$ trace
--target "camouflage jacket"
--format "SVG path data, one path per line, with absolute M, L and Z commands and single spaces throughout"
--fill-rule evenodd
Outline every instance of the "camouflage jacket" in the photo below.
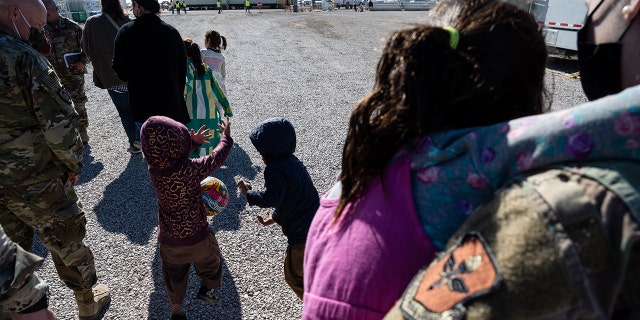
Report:
M 40 54 L 26 43 L 9 34 L 6 29 L 0 28 L 0 189 L 5 185 L 28 185 L 39 182 L 71 172 L 80 174 L 83 146 L 76 128 L 76 120 L 78 116 L 69 95 L 62 86 L 50 63 Z
M 46 296 L 48 291 L 48 286 L 38 276 L 33 274 L 34 269 L 42 263 L 43 259 L 36 255 L 25 251 L 10 240 L 5 234 L 0 225 L 0 310 L 7 311 L 20 312 L 33 306 Z
M 82 51 L 82 28 L 75 22 L 65 17 L 61 16 L 57 23 L 47 23 L 45 27 L 49 39 L 51 43 L 51 52 L 47 57 L 53 66 L 56 72 L 60 78 L 64 78 L 73 76 L 80 77 L 84 80 L 84 72 L 76 69 L 67 67 L 64 60 L 64 55 L 68 53 L 80 53 L 80 59 L 85 65 L 89 60 Z

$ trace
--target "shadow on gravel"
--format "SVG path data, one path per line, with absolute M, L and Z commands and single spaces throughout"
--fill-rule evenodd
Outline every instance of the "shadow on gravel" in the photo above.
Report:
M 579 60 L 560 56 L 549 56 L 547 63 L 547 68 L 553 70 L 567 74 L 571 74 L 575 73 L 579 71 L 578 65 L 578 61 Z
M 97 176 L 104 169 L 104 165 L 100 162 L 94 162 L 95 158 L 91 155 L 91 148 L 89 145 L 85 145 L 84 149 L 83 158 L 83 163 L 82 172 L 78 179 L 78 185 L 88 182 Z
M 144 245 L 154 236 L 152 232 L 157 224 L 157 202 L 148 175 L 147 164 L 139 154 L 131 155 L 124 171 L 106 187 L 102 199 L 94 208 L 98 223 L 108 232 L 125 234 L 130 241 L 136 244 Z
M 200 281 L 192 266 L 190 270 L 187 289 L 183 305 L 183 310 L 188 318 L 194 320 L 238 320 L 242 319 L 242 315 L 239 295 L 235 282 L 231 276 L 223 256 L 222 263 L 223 272 L 222 281 L 222 287 L 216 290 L 216 295 L 221 299 L 221 303 L 217 305 L 212 305 L 194 300 L 200 284 Z M 153 271 L 154 290 L 150 295 L 149 299 L 148 316 L 148 320 L 164 320 L 170 318 L 171 308 L 162 277 L 161 262 L 158 245 L 156 245 L 156 251 L 152 265 Z
M 248 180 L 253 180 L 261 168 L 253 165 L 249 156 L 239 145 L 235 143 L 229 155 L 222 167 L 215 171 L 212 175 L 222 181 L 227 187 L 229 194 L 229 202 L 223 212 L 212 219 L 212 229 L 215 233 L 221 230 L 238 230 L 240 226 L 239 214 L 244 210 L 246 203 L 246 199 L 239 195 L 235 180 L 235 176 L 241 176 Z

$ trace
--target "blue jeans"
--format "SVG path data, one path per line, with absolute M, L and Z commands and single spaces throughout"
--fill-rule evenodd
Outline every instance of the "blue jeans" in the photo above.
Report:
M 133 146 L 134 141 L 140 141 L 139 129 L 137 129 L 130 109 L 128 92 L 124 92 L 108 89 L 108 92 L 119 114 L 121 121 L 123 127 L 128 138 L 129 144 L 131 146 Z

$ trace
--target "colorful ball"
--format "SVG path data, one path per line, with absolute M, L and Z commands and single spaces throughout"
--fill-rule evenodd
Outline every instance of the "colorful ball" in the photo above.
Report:
M 216 178 L 212 177 L 208 177 L 201 181 L 201 187 L 203 191 L 202 196 L 206 211 L 208 216 L 214 216 L 218 214 L 225 208 L 227 204 L 229 199 L 229 195 L 226 187 L 224 183 L 220 180 Z

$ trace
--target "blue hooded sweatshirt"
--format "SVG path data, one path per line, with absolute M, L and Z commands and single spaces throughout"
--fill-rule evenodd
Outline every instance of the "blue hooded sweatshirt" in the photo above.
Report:
M 248 190 L 247 195 L 248 205 L 255 205 L 264 208 L 271 207 L 276 209 L 272 214 L 273 220 L 281 226 L 284 234 L 288 239 L 288 244 L 305 244 L 310 225 L 319 206 L 319 196 L 310 176 L 302 162 L 293 154 L 296 146 L 296 135 L 292 124 L 284 118 L 272 118 L 263 122 L 253 129 L 249 136 L 251 141 L 264 160 L 266 165 L 264 172 L 265 190 Z

